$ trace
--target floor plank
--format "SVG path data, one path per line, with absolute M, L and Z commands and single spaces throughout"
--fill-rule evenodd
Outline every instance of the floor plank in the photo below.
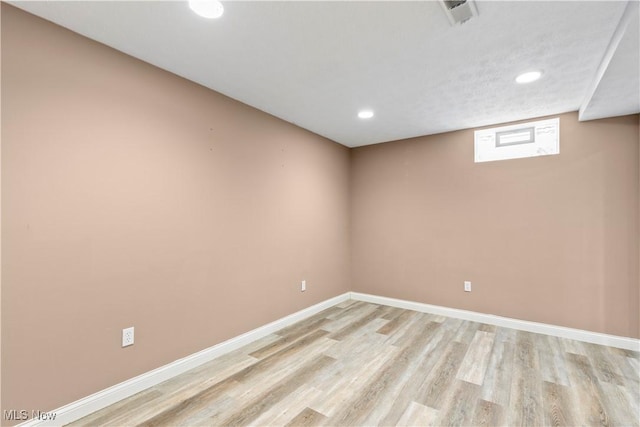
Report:
M 328 369 L 336 360 L 325 355 L 321 355 L 294 372 L 286 378 L 275 384 L 266 391 L 252 400 L 241 405 L 233 412 L 228 415 L 220 421 L 216 420 L 215 424 L 220 425 L 248 425 L 262 414 L 265 410 L 269 410 L 275 404 L 281 401 L 292 393 L 298 388 L 307 383 L 316 376 L 322 374 L 323 370 Z
M 515 346 L 511 339 L 510 334 L 506 334 L 504 329 L 497 329 L 492 351 L 483 382 L 481 397 L 483 399 L 505 407 L 509 406 L 510 395 L 514 358 L 514 350 Z
M 480 385 L 482 385 L 494 340 L 494 333 L 478 330 L 475 335 L 470 345 L 470 347 L 460 367 L 457 378 L 461 380 Z
M 494 403 L 485 400 L 479 399 L 477 403 L 473 418 L 471 425 L 478 427 L 490 427 L 501 426 L 505 424 L 503 407 Z
M 544 381 L 543 386 L 543 397 L 545 417 L 545 424 L 551 426 L 564 426 L 579 425 L 578 420 L 573 414 L 573 406 L 569 394 L 568 387 L 551 382 Z
M 448 348 L 444 355 L 440 358 L 440 362 L 427 377 L 423 386 L 418 392 L 416 401 L 425 405 L 436 409 L 440 409 L 445 395 L 454 382 L 458 369 L 465 354 L 468 346 L 460 342 L 454 341 L 449 343 Z
M 598 380 L 588 359 L 586 356 L 570 353 L 567 356 L 567 362 L 569 370 L 569 377 L 572 385 L 571 390 L 573 394 L 573 402 L 580 413 L 580 417 L 577 423 L 591 425 L 610 425 L 609 413 L 602 400 L 599 388 Z
M 438 416 L 438 411 L 420 404 L 412 401 L 402 415 L 398 423 L 393 425 L 412 427 L 417 426 L 425 426 L 434 425 Z
M 381 369 L 369 376 L 369 381 L 366 387 L 355 396 L 351 397 L 351 404 L 345 405 L 343 410 L 337 413 L 329 419 L 329 424 L 338 425 L 376 425 L 383 416 L 388 412 L 388 407 L 398 394 L 407 375 L 414 372 L 414 363 L 419 360 L 418 356 L 422 353 L 433 332 L 437 327 L 435 323 L 430 323 L 426 329 L 420 334 L 412 334 L 413 340 L 408 342 L 406 346 L 400 350 L 396 356 L 387 361 Z
M 298 427 L 313 426 L 323 424 L 327 418 L 323 415 L 309 408 L 306 408 L 301 412 L 289 422 L 286 426 L 289 427 Z
M 440 417 L 438 421 L 438 425 L 445 426 L 464 426 L 471 425 L 479 398 L 480 394 L 480 386 L 464 381 L 453 379 L 451 387 L 443 400 L 442 407 L 440 411 Z

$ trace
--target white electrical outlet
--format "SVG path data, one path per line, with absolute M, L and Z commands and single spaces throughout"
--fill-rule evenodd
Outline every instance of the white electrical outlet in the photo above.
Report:
M 471 282 L 469 281 L 465 281 L 464 284 L 464 291 L 467 292 L 471 292 Z
M 301 290 L 302 292 L 306 291 L 306 280 L 302 280 L 301 285 Z
M 134 344 L 134 327 L 130 327 L 122 330 L 122 347 L 124 347 L 129 346 Z

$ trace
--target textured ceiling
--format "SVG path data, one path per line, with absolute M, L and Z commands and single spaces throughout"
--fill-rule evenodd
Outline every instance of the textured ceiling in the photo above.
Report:
M 628 8 L 626 1 L 524 1 L 476 2 L 479 16 L 461 26 L 451 27 L 439 3 L 431 1 L 341 2 L 254 2 L 236 1 L 224 2 L 226 12 L 219 20 L 207 20 L 193 14 L 185 2 L 136 2 L 10 2 L 16 6 L 162 68 L 350 147 L 578 110 L 588 100 L 581 117 L 601 117 L 639 112 L 638 25 L 629 24 L 613 52 L 609 44 Z M 531 69 L 543 69 L 543 79 L 528 85 L 514 84 L 515 75 Z M 373 108 L 376 117 L 367 121 L 356 118 L 358 109 Z M 602 62 L 607 52 L 612 53 L 610 61 Z

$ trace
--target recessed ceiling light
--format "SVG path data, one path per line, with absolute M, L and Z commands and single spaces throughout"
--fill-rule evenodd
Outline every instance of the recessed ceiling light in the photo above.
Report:
M 542 73 L 541 71 L 529 71 L 531 72 L 526 72 L 521 74 L 516 77 L 516 82 L 521 84 L 528 83 L 538 80 L 541 77 Z
M 373 111 L 369 110 L 363 110 L 359 112 L 358 113 L 358 117 L 362 119 L 368 119 L 373 117 L 374 115 Z
M 216 0 L 189 0 L 189 6 L 193 12 L 203 17 L 208 18 L 218 18 L 223 15 L 224 9 L 222 3 Z

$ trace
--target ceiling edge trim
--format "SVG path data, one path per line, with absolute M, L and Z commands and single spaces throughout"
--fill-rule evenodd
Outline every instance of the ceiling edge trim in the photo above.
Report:
M 589 120 L 585 115 L 590 105 L 594 95 L 601 81 L 604 76 L 619 45 L 634 14 L 638 14 L 639 0 L 628 0 L 619 22 L 606 49 L 602 59 L 598 67 L 595 75 L 587 89 L 585 96 L 580 106 L 578 117 L 579 121 Z

